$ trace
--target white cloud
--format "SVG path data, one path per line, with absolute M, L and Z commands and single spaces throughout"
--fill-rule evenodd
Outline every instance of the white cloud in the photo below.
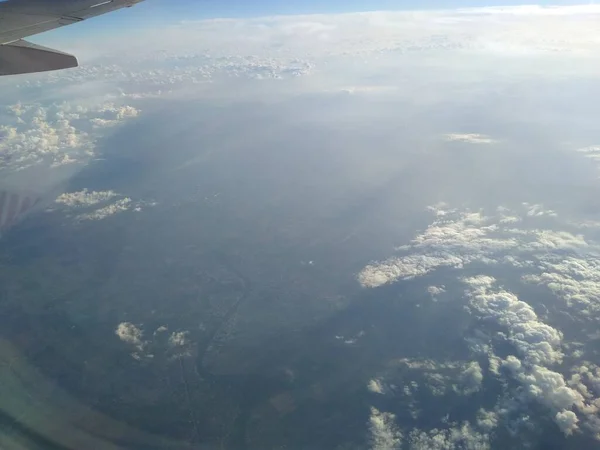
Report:
M 407 380 L 412 380 L 435 396 L 443 396 L 450 392 L 456 393 L 460 395 L 470 395 L 476 392 L 480 389 L 483 378 L 483 374 L 480 365 L 475 361 L 468 362 L 460 361 L 436 361 L 428 359 L 409 359 L 406 358 L 395 361 L 395 365 L 404 366 L 415 373 L 403 373 Z M 388 383 L 393 383 L 391 378 Z
M 523 277 L 524 281 L 545 285 L 556 295 L 564 300 L 568 306 L 576 308 L 579 312 L 576 318 L 590 320 L 600 311 L 600 263 L 592 251 L 591 255 L 573 256 L 568 256 L 559 259 L 547 258 L 540 262 L 541 274 L 528 274 Z
M 497 412 L 493 411 L 488 411 L 484 409 L 480 409 L 477 414 L 477 426 L 482 430 L 486 432 L 490 432 L 498 426 L 498 416 Z
M 429 208 L 435 218 L 432 224 L 408 244 L 397 249 L 399 255 L 380 263 L 372 263 L 360 272 L 358 279 L 364 287 L 375 287 L 398 280 L 418 277 L 443 267 L 468 268 L 470 264 L 477 263 L 478 270 L 487 265 L 504 265 L 527 269 L 522 281 L 545 285 L 561 298 L 579 320 L 594 320 L 600 308 L 600 265 L 596 256 L 600 249 L 596 243 L 572 232 L 541 229 L 535 225 L 551 220 L 557 225 L 560 218 L 555 212 L 542 206 L 524 203 L 518 212 L 500 208 L 491 216 L 479 212 L 451 210 L 444 205 Z M 600 420 L 596 419 L 600 406 L 600 370 L 590 365 L 574 366 L 571 378 L 565 374 L 563 364 L 583 355 L 582 351 L 569 351 L 567 358 L 563 349 L 568 349 L 561 331 L 540 319 L 534 308 L 516 295 L 498 286 L 495 278 L 488 275 L 463 278 L 467 287 L 468 309 L 472 315 L 486 323 L 496 323 L 501 330 L 491 336 L 483 330 L 475 330 L 473 335 L 466 338 L 469 348 L 478 355 L 489 357 L 489 372 L 500 378 L 508 376 L 521 386 L 512 394 L 523 404 L 534 401 L 548 410 L 558 427 L 567 435 L 580 431 L 589 432 L 600 438 Z M 434 395 L 445 395 L 444 386 L 459 385 L 459 372 L 448 373 L 449 366 L 442 362 L 417 360 L 405 362 L 412 369 L 421 371 L 422 379 L 419 383 L 429 387 Z M 472 380 L 474 388 L 482 384 L 483 373 L 479 365 L 461 369 L 463 380 Z M 493 417 L 478 417 L 479 423 L 490 426 L 502 418 L 502 405 L 498 404 Z M 504 353 L 508 342 L 515 353 L 500 357 L 496 355 L 499 342 Z M 503 220 L 507 217 L 517 217 L 519 220 Z M 419 433 L 419 438 L 426 440 L 427 436 Z M 515 224 L 523 224 L 523 228 L 515 228 Z
M 111 190 L 107 191 L 90 191 L 87 189 L 83 189 L 82 191 L 66 193 L 61 194 L 54 202 L 70 207 L 86 207 L 95 205 L 106 202 L 119 195 L 115 192 Z
M 559 411 L 555 417 L 555 421 L 563 433 L 567 435 L 573 434 L 571 433 L 578 428 L 577 424 L 579 420 L 574 412 L 570 411 Z
M 526 217 L 541 217 L 546 216 L 551 217 L 555 217 L 558 215 L 555 211 L 547 209 L 541 204 L 530 204 L 526 202 L 522 205 L 527 208 Z
M 427 289 L 428 293 L 433 297 L 436 297 L 446 292 L 445 287 L 445 286 L 441 285 L 443 286 L 429 286 Z
M 137 327 L 133 324 L 128 322 L 123 322 L 118 325 L 115 334 L 123 341 L 129 343 L 137 347 L 142 346 L 142 331 Z
M 169 337 L 169 344 L 174 347 L 180 347 L 184 346 L 189 343 L 188 342 L 188 335 L 189 333 L 185 331 L 182 331 L 178 332 L 173 332 Z
M 89 210 L 75 216 L 76 220 L 83 221 L 93 221 L 102 220 L 114 215 L 128 211 L 140 212 L 146 207 L 151 207 L 156 206 L 157 202 L 145 201 L 138 201 L 134 202 L 131 198 L 126 197 L 113 201 L 117 197 L 122 197 L 121 195 L 112 190 L 104 191 L 90 191 L 86 188 L 81 191 L 64 193 L 56 198 L 55 203 L 59 204 L 76 211 L 83 209 Z M 93 207 L 112 202 L 107 205 L 88 211 Z
M 474 144 L 492 144 L 498 142 L 487 135 L 477 134 L 470 134 L 452 133 L 445 136 L 446 140 L 450 142 L 460 142 Z
M 551 73 L 543 66 L 519 64 L 510 68 L 516 72 L 520 70 L 551 76 L 571 69 L 563 57 L 594 59 L 600 47 L 597 37 L 596 10 L 560 7 L 527 9 L 505 8 L 500 14 L 497 8 L 488 8 L 434 11 L 384 11 L 346 14 L 326 14 L 189 21 L 146 33 L 139 29 L 134 35 L 116 33 L 100 41 L 65 42 L 76 53 L 86 56 L 78 70 L 34 76 L 19 81 L 19 88 L 25 89 L 51 84 L 70 86 L 94 82 L 112 85 L 121 98 L 140 99 L 176 92 L 180 88 L 198 88 L 198 92 L 215 92 L 215 84 L 223 80 L 256 79 L 285 79 L 327 73 L 341 61 L 380 62 L 383 56 L 390 63 L 412 64 L 424 55 L 436 54 L 436 67 L 456 66 L 456 57 L 460 58 L 460 65 L 473 76 L 478 68 L 500 74 L 495 65 L 482 60 L 477 56 L 500 57 L 544 56 L 556 63 Z M 335 73 L 328 86 L 318 85 L 328 92 L 346 90 L 350 92 L 376 93 L 382 90 L 367 83 L 364 87 Z M 467 133 L 467 140 L 487 144 L 489 138 Z M 110 118 L 96 117 L 94 121 L 98 127 L 111 126 Z M 403 81 L 388 88 L 394 91 Z
M 136 212 L 140 212 L 149 207 L 153 207 L 158 204 L 153 201 L 134 201 L 130 198 L 126 197 L 115 199 L 123 196 L 111 190 L 105 191 L 90 191 L 86 188 L 81 191 L 65 193 L 56 198 L 55 203 L 65 207 L 69 217 L 74 217 L 76 220 L 81 222 L 102 220 L 115 215 L 129 211 Z M 79 213 L 73 216 L 70 214 L 71 210 Z M 56 211 L 49 208 L 48 212 Z M 87 212 L 81 212 L 82 209 Z
M 369 426 L 371 437 L 371 450 L 397 450 L 401 448 L 402 442 L 402 436 L 395 423 L 395 415 L 391 413 L 381 412 L 372 406 L 369 421 Z
M 135 350 L 132 354 L 133 359 L 139 359 L 143 357 L 152 358 L 151 354 L 145 354 L 145 350 L 148 343 L 143 338 L 143 331 L 135 325 L 129 322 L 122 322 L 116 327 L 115 334 L 118 336 L 120 340 L 132 346 Z
M 586 5 L 556 6 L 529 5 L 511 6 L 500 6 L 480 8 L 467 8 L 458 10 L 463 14 L 484 15 L 500 15 L 523 16 L 550 16 L 567 17 L 577 15 L 582 15 L 588 17 L 600 14 L 600 6 L 592 4 Z
M 170 333 L 166 342 L 162 340 L 161 335 L 169 330 L 166 326 L 160 326 L 152 334 L 153 339 L 145 339 L 143 330 L 130 322 L 123 322 L 117 326 L 115 333 L 121 340 L 134 348 L 132 355 L 135 359 L 148 358 L 152 358 L 155 356 L 148 351 L 152 348 L 155 348 L 156 343 L 166 344 L 164 351 L 168 354 L 170 358 L 186 357 L 192 355 L 192 344 L 189 338 L 189 332 L 185 331 L 178 331 Z
M 129 198 L 125 198 L 119 200 L 112 204 L 96 210 L 92 212 L 78 215 L 76 219 L 84 221 L 93 220 L 102 220 L 106 218 L 114 215 L 120 213 L 130 210 L 132 206 L 132 200 Z
M 517 348 L 528 364 L 552 365 L 561 362 L 563 355 L 561 349 L 562 335 L 559 331 L 540 321 L 531 306 L 517 298 L 517 296 L 509 292 L 501 290 L 491 290 L 494 282 L 493 278 L 484 276 L 469 278 L 464 280 L 472 290 L 469 308 L 480 317 L 493 320 L 509 330 L 508 340 Z
M 595 146 L 591 146 L 578 149 L 577 151 L 584 154 L 587 157 L 595 161 L 600 163 L 600 146 L 594 145 Z
M 436 218 L 432 224 L 421 234 L 416 236 L 410 244 L 397 248 L 401 255 L 384 261 L 368 264 L 358 275 L 359 283 L 365 287 L 373 288 L 399 280 L 406 280 L 421 276 L 442 267 L 462 268 L 474 262 L 489 264 L 508 263 L 518 265 L 532 257 L 543 257 L 552 251 L 578 251 L 589 248 L 589 244 L 582 235 L 575 235 L 566 231 L 556 231 L 540 229 L 515 229 L 513 221 L 503 221 L 507 217 L 514 217 L 514 213 L 500 210 L 495 215 L 486 216 L 481 212 L 449 210 L 442 206 L 430 207 Z M 541 217 L 527 215 L 531 206 L 526 206 L 527 210 L 522 213 L 532 221 Z
M 597 9 L 577 9 L 573 7 L 541 8 L 488 8 L 435 11 L 390 11 L 344 14 L 289 16 L 250 19 L 210 20 L 184 23 L 161 34 L 162 42 L 152 36 L 143 36 L 153 42 L 149 47 L 157 46 L 159 50 L 171 50 L 171 45 L 178 42 L 184 54 L 207 53 L 210 49 L 218 55 L 247 54 L 260 56 L 270 54 L 316 57 L 343 55 L 364 56 L 386 52 L 406 53 L 424 51 L 482 50 L 488 52 L 525 51 L 543 53 L 547 52 L 587 50 L 599 46 L 594 34 Z M 567 21 L 563 18 L 581 14 L 585 20 Z M 552 36 L 542 33 L 543 29 L 553 29 Z M 502 47 L 495 46 L 494 43 L 503 43 Z M 195 46 L 188 45 L 191 40 Z
M 96 141 L 101 136 L 88 128 L 96 122 L 110 119 L 116 125 L 136 116 L 140 111 L 128 105 L 116 105 L 100 101 L 95 103 L 83 100 L 59 101 L 49 105 L 44 105 L 37 103 L 18 103 L 8 106 L 3 117 L 3 123 L 0 127 L 0 172 L 10 172 L 19 171 L 36 166 L 55 168 L 67 164 L 88 162 L 95 155 Z
M 434 429 L 426 431 L 415 429 L 409 434 L 408 441 L 410 450 L 450 450 L 454 449 L 477 450 L 485 450 L 490 448 L 490 436 L 475 429 L 470 423 L 466 422 L 458 426 L 458 424 L 446 429 Z
M 91 119 L 90 121 L 94 127 L 99 128 L 113 127 L 119 124 L 124 120 L 134 118 L 139 115 L 140 111 L 134 107 L 126 105 L 122 106 L 117 106 L 111 103 L 102 106 L 102 107 L 98 112 L 103 116 L 101 117 Z
M 367 386 L 369 391 L 378 394 L 383 394 L 385 389 L 380 379 L 375 378 L 370 380 Z
M 460 375 L 459 381 L 455 385 L 454 389 L 463 395 L 467 395 L 476 392 L 480 390 L 483 379 L 483 375 L 482 370 L 478 362 L 475 361 L 468 364 L 466 368 L 464 369 Z
M 168 339 L 169 351 L 171 358 L 175 358 L 188 357 L 192 355 L 193 345 L 189 338 L 189 331 L 177 331 L 171 333 Z
M 509 355 L 500 363 L 523 388 L 522 394 L 529 400 L 538 402 L 546 407 L 552 412 L 556 423 L 566 435 L 576 432 L 580 419 L 590 427 L 594 426 L 594 416 L 598 413 L 597 399 L 582 394 L 580 390 L 569 386 L 563 375 L 552 368 L 559 366 L 563 359 L 562 344 L 562 333 L 541 321 L 530 305 L 518 299 L 516 295 L 495 287 L 495 280 L 488 276 L 479 276 L 463 280 L 470 287 L 469 298 L 469 307 L 474 314 L 483 319 L 492 320 L 503 327 L 506 331 L 505 340 L 514 346 L 517 355 Z M 578 378 L 571 384 L 578 385 Z

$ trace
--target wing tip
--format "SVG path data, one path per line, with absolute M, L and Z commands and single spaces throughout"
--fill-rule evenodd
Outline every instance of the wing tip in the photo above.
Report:
M 78 61 L 76 57 L 70 54 L 59 51 L 34 44 L 24 40 L 20 40 L 4 45 L 0 45 L 0 76 L 42 72 L 64 69 L 73 68 L 78 66 Z

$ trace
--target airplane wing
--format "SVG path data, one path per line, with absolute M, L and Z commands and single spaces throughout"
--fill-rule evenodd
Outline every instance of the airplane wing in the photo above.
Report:
M 20 74 L 76 67 L 78 62 L 74 56 L 27 42 L 23 38 L 75 23 L 125 7 L 130 7 L 144 0 L 0 0 L 0 75 Z

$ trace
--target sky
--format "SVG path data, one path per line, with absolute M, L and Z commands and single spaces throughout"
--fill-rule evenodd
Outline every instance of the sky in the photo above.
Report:
M 479 7 L 503 5 L 525 5 L 534 3 L 513 0 L 496 1 L 492 0 L 427 0 L 423 1 L 407 0 L 330 0 L 326 1 L 312 0 L 295 1 L 275 0 L 262 0 L 254 2 L 239 0 L 220 1 L 216 0 L 176 0 L 172 1 L 158 0 L 150 1 L 143 7 L 148 11 L 166 13 L 170 15 L 175 15 L 181 12 L 201 17 L 232 17 L 283 14 L 332 13 L 383 10 L 448 9 L 470 7 Z M 543 0 L 534 2 L 541 5 L 568 5 L 586 3 L 579 0 L 567 0 L 551 1 Z
M 249 1 L 245 0 L 147 0 L 131 9 L 100 17 L 88 22 L 85 26 L 73 26 L 53 31 L 51 36 L 58 38 L 76 36 L 84 34 L 89 35 L 93 33 L 115 33 L 131 27 L 153 27 L 188 20 L 197 20 L 213 18 L 236 18 L 281 15 L 354 12 L 384 10 L 410 10 L 449 9 L 475 7 L 524 5 L 535 4 L 544 6 L 559 5 L 577 5 L 587 2 L 580 0 L 561 0 L 553 1 L 541 0 L 536 2 L 511 0 L 498 1 L 490 0 L 426 0 L 422 1 L 408 0 L 296 0 L 292 1 L 274 0 Z M 44 41 L 49 35 L 45 34 L 40 38 Z

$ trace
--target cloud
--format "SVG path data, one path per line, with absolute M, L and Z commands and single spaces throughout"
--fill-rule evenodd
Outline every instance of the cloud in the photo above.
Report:
M 122 195 L 111 190 L 105 191 L 90 191 L 86 188 L 81 191 L 64 193 L 56 198 L 55 203 L 76 210 L 86 209 L 107 203 Z M 131 198 L 124 197 L 109 204 L 88 212 L 81 213 L 75 216 L 76 220 L 81 221 L 93 221 L 102 220 L 114 215 L 128 211 L 140 212 L 146 207 L 156 206 L 156 202 L 142 201 L 138 201 L 134 202 Z
M 391 413 L 381 412 L 372 406 L 369 421 L 369 426 L 371 437 L 371 450 L 396 450 L 401 448 L 402 442 L 402 436 L 395 423 L 395 415 Z
M 105 105 L 98 111 L 104 117 L 92 118 L 90 121 L 95 128 L 103 128 L 116 126 L 126 119 L 136 118 L 140 113 L 140 111 L 134 107 L 126 105 L 122 106 L 117 106 L 111 103 Z
M 493 411 L 488 411 L 482 408 L 478 412 L 476 421 L 479 428 L 486 432 L 490 432 L 498 426 L 498 416 L 497 412 Z
M 123 322 L 118 325 L 115 334 L 123 341 L 131 344 L 137 347 L 142 346 L 142 331 L 137 327 L 133 324 L 128 322 Z
M 185 332 L 173 332 L 169 337 L 169 344 L 174 347 L 180 347 L 185 346 L 188 342 L 188 332 L 184 331 Z
M 329 92 L 344 90 L 376 93 L 382 91 L 362 79 L 364 86 L 333 71 L 345 60 L 359 60 L 377 66 L 384 55 L 387 63 L 407 65 L 420 62 L 420 57 L 435 54 L 437 67 L 456 66 L 456 56 L 461 57 L 460 65 L 471 74 L 477 74 L 476 68 L 491 69 L 498 74 L 505 74 L 487 60 L 482 62 L 478 56 L 519 58 L 525 55 L 536 55 L 557 61 L 556 55 L 581 58 L 594 58 L 600 47 L 596 34 L 597 9 L 566 7 L 552 8 L 488 8 L 428 11 L 383 11 L 343 14 L 323 14 L 232 19 L 184 20 L 158 30 L 114 33 L 101 40 L 90 40 L 52 44 L 84 56 L 81 67 L 76 70 L 51 73 L 19 80 L 15 85 L 20 91 L 51 85 L 65 88 L 93 83 L 96 93 L 98 86 L 120 99 L 140 99 L 171 94 L 183 88 L 189 96 L 190 92 L 214 95 L 221 81 L 296 79 L 325 74 L 313 87 L 323 88 Z M 93 120 L 98 128 L 112 126 L 111 119 L 96 116 Z M 548 73 L 546 68 L 521 65 L 510 69 Z M 553 74 L 570 68 L 558 59 Z M 466 134 L 473 137 L 474 142 L 487 143 L 489 138 Z M 389 86 L 392 91 L 405 83 L 405 79 L 401 83 Z M 445 72 L 445 77 L 451 77 L 453 72 Z
M 600 9 L 599 5 L 589 4 L 587 5 L 555 6 L 529 5 L 491 7 L 479 8 L 467 8 L 458 10 L 463 14 L 484 15 L 500 15 L 523 16 L 555 16 L 564 17 L 580 15 L 588 17 L 591 16 L 600 15 Z
M 489 264 L 506 263 L 516 265 L 520 265 L 532 258 L 544 259 L 549 252 L 564 251 L 582 251 L 590 247 L 583 235 L 576 235 L 566 231 L 556 231 L 544 229 L 515 229 L 513 220 L 505 221 L 505 217 L 514 217 L 514 213 L 501 210 L 492 216 L 486 216 L 481 212 L 448 210 L 442 206 L 430 207 L 436 218 L 423 233 L 418 235 L 407 245 L 399 247 L 397 252 L 402 255 L 366 265 L 358 274 L 358 280 L 363 287 L 373 288 L 400 280 L 407 280 L 425 275 L 437 269 L 444 267 L 460 269 L 474 262 Z M 526 218 L 533 220 L 542 216 L 527 214 L 532 208 L 528 205 L 527 210 L 521 213 Z
M 459 383 L 455 385 L 454 389 L 459 392 L 463 395 L 468 395 L 472 393 L 476 392 L 480 390 L 483 379 L 483 375 L 482 370 L 478 362 L 475 361 L 468 364 L 467 366 L 462 372 L 459 379 Z
M 495 281 L 492 277 L 486 276 L 466 278 L 464 282 L 471 288 L 469 308 L 481 318 L 494 321 L 506 328 L 509 332 L 508 340 L 517 348 L 528 364 L 535 364 L 550 365 L 560 363 L 563 356 L 561 351 L 562 335 L 559 331 L 540 321 L 530 305 L 518 299 L 516 295 L 507 291 L 491 289 Z
M 380 379 L 375 378 L 375 379 L 370 380 L 367 386 L 369 391 L 378 394 L 383 394 L 385 389 Z
M 600 164 L 600 146 L 596 145 L 592 146 L 590 146 L 578 149 L 577 150 L 577 151 L 593 161 Z
M 189 331 L 177 331 L 170 334 L 168 339 L 169 353 L 171 354 L 171 358 L 175 358 L 188 357 L 192 355 L 193 345 L 189 338 Z
M 441 285 L 443 286 L 429 286 L 427 289 L 428 293 L 433 297 L 436 297 L 446 292 L 445 287 L 445 286 Z
M 541 204 L 530 204 L 526 202 L 522 204 L 527 209 L 526 216 L 531 217 L 542 217 L 544 216 L 555 217 L 558 215 L 555 211 L 547 209 Z
M 148 342 L 143 339 L 143 331 L 132 323 L 128 322 L 122 322 L 116 327 L 115 333 L 119 338 L 122 341 L 133 347 L 135 351 L 131 354 L 134 359 L 140 359 L 144 357 L 152 358 L 152 355 L 144 353 Z
M 88 207 L 109 201 L 120 194 L 118 194 L 112 190 L 106 191 L 90 191 L 86 188 L 81 191 L 61 194 L 55 201 L 56 203 L 64 205 L 68 207 Z
M 113 215 L 127 211 L 132 208 L 132 200 L 129 198 L 123 198 L 112 204 L 96 210 L 92 212 L 78 215 L 76 219 L 83 221 L 93 221 L 102 220 Z
M 94 103 L 84 100 L 58 101 L 49 105 L 38 103 L 16 103 L 4 108 L 3 123 L 0 127 L 0 172 L 8 172 L 21 171 L 36 166 L 55 168 L 69 164 L 77 163 L 85 164 L 95 155 L 96 142 L 100 135 L 93 130 L 93 125 L 99 121 L 109 120 L 115 125 L 126 121 L 140 113 L 137 109 L 127 105 L 117 105 L 101 101 Z
M 570 411 L 559 411 L 555 417 L 555 421 L 561 430 L 564 434 L 568 435 L 572 434 L 574 430 L 578 428 L 577 424 L 579 420 L 577 416 L 574 412 Z
M 496 281 L 490 276 L 477 276 L 463 280 L 469 287 L 469 308 L 478 318 L 496 322 L 505 330 L 505 340 L 514 347 L 517 355 L 509 355 L 499 362 L 523 388 L 521 394 L 528 400 L 538 402 L 549 409 L 553 414 L 555 422 L 564 433 L 568 435 L 579 429 L 578 422 L 583 420 L 589 428 L 595 426 L 594 418 L 598 411 L 600 400 L 582 395 L 581 390 L 570 387 L 564 375 L 552 369 L 562 363 L 564 355 L 562 351 L 563 339 L 562 333 L 541 321 L 530 305 L 518 299 L 516 295 L 495 287 Z M 500 358 L 493 356 L 496 361 Z
M 582 235 L 566 231 L 539 228 L 540 224 L 560 225 L 560 215 L 542 205 L 524 203 L 515 211 L 500 207 L 491 216 L 480 212 L 452 210 L 443 204 L 430 208 L 434 218 L 433 223 L 409 243 L 396 249 L 399 255 L 382 262 L 369 264 L 357 276 L 362 286 L 372 288 L 399 280 L 406 280 L 425 275 L 444 267 L 464 269 L 507 266 L 526 270 L 522 281 L 546 286 L 566 303 L 569 312 L 577 319 L 593 322 L 597 315 L 600 296 L 600 264 L 597 260 L 599 245 Z M 507 377 L 519 385 L 511 395 L 519 402 L 508 408 L 501 402 L 496 405 L 494 416 L 478 418 L 482 425 L 506 421 L 508 427 L 519 427 L 517 421 L 509 421 L 509 415 L 533 402 L 546 408 L 560 430 L 567 435 L 580 431 L 600 437 L 600 421 L 597 417 L 600 406 L 600 372 L 595 365 L 576 362 L 584 355 L 582 351 L 570 351 L 565 357 L 565 349 L 570 348 L 561 331 L 541 319 L 532 306 L 513 293 L 501 287 L 494 277 L 485 274 L 461 279 L 468 288 L 466 292 L 467 310 L 482 324 L 497 324 L 499 332 L 490 335 L 485 328 L 473 329 L 473 335 L 464 339 L 473 353 L 489 359 L 489 373 L 501 379 Z M 484 376 L 479 364 L 457 370 L 455 364 L 425 360 L 408 360 L 404 362 L 410 369 L 420 371 L 422 378 L 419 383 L 429 387 L 434 395 L 446 395 L 447 386 L 458 385 L 462 374 L 463 392 L 468 393 L 469 380 L 475 389 L 482 384 Z M 418 434 L 420 441 L 426 442 L 427 435 Z M 566 362 L 571 364 L 571 374 L 564 373 L 570 369 Z M 513 350 L 507 354 L 507 343 Z
M 371 380 L 368 387 L 371 392 L 388 397 L 388 402 L 392 402 L 404 411 L 408 411 L 415 421 L 422 415 L 430 424 L 440 413 L 440 406 L 452 408 L 453 402 L 452 397 L 471 395 L 480 390 L 483 379 L 483 372 L 477 361 L 437 361 L 429 359 L 416 359 L 405 358 L 388 362 L 385 373 Z M 371 423 L 378 417 L 377 427 L 371 426 L 371 435 L 383 435 L 378 448 L 403 448 L 419 450 L 466 448 L 479 449 L 490 448 L 491 434 L 499 423 L 498 412 L 481 408 L 476 413 L 472 421 L 454 422 L 449 421 L 450 414 L 438 418 L 439 426 L 429 429 L 406 429 L 400 424 L 394 424 L 396 417 L 392 414 L 381 418 L 378 410 L 372 410 Z M 389 444 L 386 437 L 393 433 L 406 437 L 404 446 Z M 435 402 L 431 402 L 430 396 L 439 397 Z M 423 397 L 429 401 L 422 401 Z
M 408 437 L 409 449 L 414 450 L 443 450 L 458 449 L 481 450 L 491 449 L 490 438 L 487 434 L 479 432 L 468 421 L 460 425 L 455 425 L 446 429 L 434 429 L 426 431 L 416 429 L 410 432 Z
M 523 281 L 547 286 L 556 296 L 564 300 L 567 306 L 574 308 L 578 311 L 576 318 L 583 320 L 593 319 L 600 310 L 600 260 L 599 262 L 592 252 L 589 256 L 566 256 L 560 259 L 546 258 L 540 262 L 541 273 L 523 275 Z
M 115 333 L 121 340 L 134 348 L 132 355 L 134 359 L 148 358 L 149 359 L 154 358 L 154 354 L 158 348 L 163 352 L 168 355 L 170 359 L 191 356 L 193 347 L 189 337 L 189 332 L 185 331 L 176 331 L 168 335 L 168 339 L 164 334 L 169 330 L 166 326 L 159 326 L 152 334 L 152 339 L 145 339 L 143 330 L 130 322 L 122 322 L 116 328 Z
M 498 142 L 488 136 L 480 134 L 468 134 L 452 133 L 445 136 L 446 140 L 450 142 L 460 142 L 472 144 L 492 144 Z
M 415 386 L 420 386 L 428 391 L 435 396 L 444 396 L 451 392 L 461 395 L 470 395 L 480 390 L 483 379 L 483 373 L 481 367 L 477 361 L 466 362 L 462 361 L 436 361 L 429 359 L 413 359 L 403 358 L 394 362 L 394 367 L 406 367 L 415 373 L 403 373 L 403 377 L 407 380 L 411 380 L 415 382 Z M 397 375 L 390 373 L 387 383 L 392 384 Z M 413 392 L 409 392 L 408 395 L 412 396 Z M 381 375 L 385 379 L 387 375 Z

